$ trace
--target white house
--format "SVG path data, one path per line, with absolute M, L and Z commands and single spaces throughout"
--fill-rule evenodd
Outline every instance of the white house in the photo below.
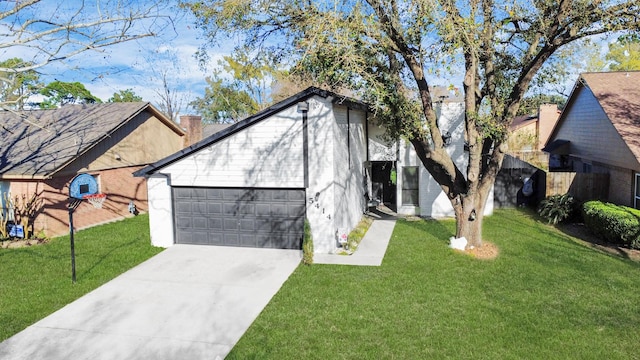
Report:
M 453 216 L 453 208 L 440 188 L 421 165 L 410 145 L 401 139 L 390 146 L 382 139 L 383 132 L 370 117 L 365 103 L 312 87 L 291 97 L 135 173 L 148 179 L 150 225 L 152 244 L 165 247 L 180 243 L 301 249 L 304 219 L 308 219 L 313 235 L 315 253 L 329 253 L 337 248 L 339 235 L 351 231 L 372 203 L 383 202 L 400 213 L 434 217 Z M 463 105 L 459 102 L 444 102 L 439 105 L 441 126 L 451 134 L 450 153 L 464 169 Z M 489 199 L 486 210 L 491 213 L 493 201 Z

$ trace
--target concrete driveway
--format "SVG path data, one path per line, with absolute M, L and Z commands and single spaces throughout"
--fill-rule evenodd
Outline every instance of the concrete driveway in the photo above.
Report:
M 8 339 L 0 344 L 0 359 L 223 359 L 301 261 L 301 251 L 185 245 L 177 245 L 170 248 Z

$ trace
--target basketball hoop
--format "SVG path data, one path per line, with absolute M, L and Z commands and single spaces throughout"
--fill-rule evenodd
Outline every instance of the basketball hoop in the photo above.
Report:
M 84 195 L 83 198 L 85 199 L 92 205 L 97 209 L 102 208 L 103 203 L 106 199 L 107 195 L 103 193 L 95 193 L 97 194 Z

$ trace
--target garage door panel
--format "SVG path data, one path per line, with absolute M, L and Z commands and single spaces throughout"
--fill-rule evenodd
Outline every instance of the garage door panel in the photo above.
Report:
M 243 231 L 249 231 L 253 232 L 254 231 L 254 227 L 255 221 L 252 219 L 244 219 L 240 220 L 240 230 Z
M 220 231 L 224 230 L 222 218 L 209 218 L 208 221 L 208 228 L 213 231 Z
M 222 204 L 220 203 L 208 203 L 207 206 L 207 210 L 208 214 L 213 215 L 220 215 L 223 213 L 222 208 Z
M 192 223 L 193 228 L 200 230 L 198 229 L 204 230 L 208 229 L 208 219 L 203 217 L 196 217 L 198 218 L 193 218 Z
M 176 241 L 181 243 L 273 248 L 300 249 L 302 240 L 306 205 L 304 189 L 240 189 L 218 188 L 174 188 L 174 198 Z
M 207 199 L 212 200 L 219 200 L 223 199 L 222 190 L 223 189 L 218 189 L 208 188 L 207 190 L 206 188 Z
M 226 218 L 223 220 L 224 224 L 224 230 L 227 231 L 232 231 L 230 230 L 236 231 L 239 229 L 238 225 L 238 221 L 234 218 Z
M 288 212 L 289 216 L 296 217 L 304 217 L 306 209 L 305 205 L 303 204 L 301 205 L 288 205 Z
M 272 216 L 276 216 L 281 217 L 288 216 L 288 208 L 287 204 L 272 204 L 271 207 L 270 215 Z
M 239 246 L 240 244 L 240 237 L 238 233 L 225 233 L 223 234 L 224 238 L 224 245 L 231 246 Z

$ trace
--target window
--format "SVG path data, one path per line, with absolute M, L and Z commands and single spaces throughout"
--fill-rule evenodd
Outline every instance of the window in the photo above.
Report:
M 419 206 L 419 172 L 417 166 L 412 166 L 408 167 L 402 167 L 402 205 Z
M 634 206 L 636 209 L 640 209 L 640 173 L 636 173 L 635 176 L 635 187 L 634 202 Z

